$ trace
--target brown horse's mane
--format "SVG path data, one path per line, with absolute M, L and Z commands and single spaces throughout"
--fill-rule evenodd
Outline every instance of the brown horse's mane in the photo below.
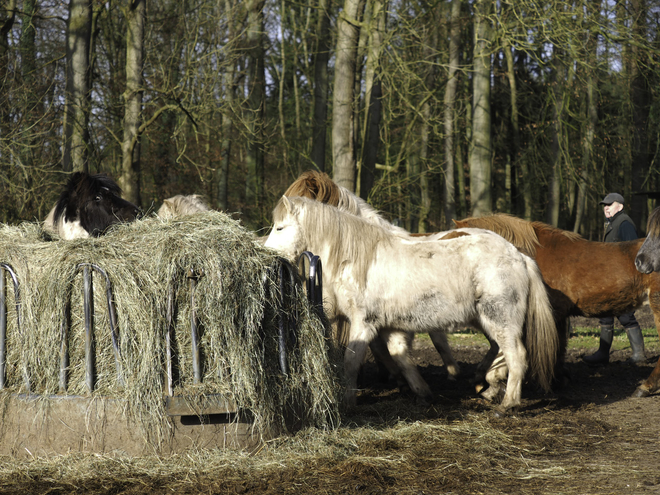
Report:
M 340 198 L 340 191 L 336 183 L 325 173 L 309 170 L 301 174 L 289 187 L 283 195 L 290 197 L 295 196 L 306 197 L 312 199 L 334 206 L 338 206 Z
M 651 238 L 656 238 L 660 237 L 660 207 L 656 207 L 650 214 L 647 223 L 647 236 Z
M 455 221 L 456 227 L 461 228 L 470 227 L 477 228 L 481 228 L 493 231 L 503 237 L 521 251 L 529 256 L 536 257 L 536 248 L 541 245 L 538 234 L 542 232 L 552 235 L 561 235 L 570 240 L 574 241 L 582 238 L 579 234 L 559 229 L 538 221 L 531 222 L 506 214 L 494 214 L 489 216 L 468 218 L 461 220 Z

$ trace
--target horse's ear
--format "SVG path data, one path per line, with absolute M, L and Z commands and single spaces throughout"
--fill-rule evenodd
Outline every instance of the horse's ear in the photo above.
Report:
M 282 196 L 282 201 L 287 213 L 291 213 L 292 211 L 292 205 L 287 196 Z

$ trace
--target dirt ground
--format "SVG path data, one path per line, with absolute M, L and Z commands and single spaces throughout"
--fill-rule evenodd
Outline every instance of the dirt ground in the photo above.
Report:
M 485 345 L 451 345 L 464 374 L 457 382 L 450 382 L 438 355 L 428 339 L 416 339 L 414 355 L 420 370 L 438 398 L 433 405 L 418 405 L 412 395 L 390 383 L 378 382 L 376 365 L 367 364 L 357 410 L 343 417 L 339 430 L 318 435 L 322 440 L 302 439 L 299 448 L 293 440 L 270 444 L 245 460 L 214 460 L 209 456 L 186 467 L 187 459 L 178 459 L 178 470 L 168 472 L 167 461 L 149 470 L 139 467 L 139 460 L 115 462 L 113 470 L 100 461 L 92 466 L 97 476 L 77 475 L 73 479 L 64 477 L 62 461 L 54 467 L 40 470 L 30 464 L 20 472 L 0 472 L 0 493 L 78 493 L 111 494 L 164 493 L 255 494 L 452 494 L 521 495 L 534 494 L 607 495 L 611 494 L 660 494 L 660 395 L 639 399 L 629 398 L 637 385 L 649 375 L 658 358 L 658 352 L 648 353 L 648 363 L 638 367 L 626 363 L 631 350 L 614 351 L 607 367 L 588 367 L 579 358 L 586 350 L 569 350 L 566 365 L 572 379 L 565 387 L 546 395 L 531 382 L 523 387 L 523 407 L 505 418 L 495 417 L 492 406 L 475 395 L 469 380 L 486 349 Z M 654 326 L 649 311 L 636 314 L 643 327 Z M 597 327 L 597 321 L 574 319 L 573 326 Z

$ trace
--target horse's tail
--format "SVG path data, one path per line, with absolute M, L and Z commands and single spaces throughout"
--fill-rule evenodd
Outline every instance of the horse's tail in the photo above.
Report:
M 530 281 L 529 286 L 528 304 L 526 322 L 525 344 L 528 353 L 529 365 L 532 375 L 546 391 L 550 390 L 553 378 L 555 365 L 557 358 L 559 346 L 559 339 L 552 310 L 544 283 L 538 266 L 531 258 L 524 256 Z

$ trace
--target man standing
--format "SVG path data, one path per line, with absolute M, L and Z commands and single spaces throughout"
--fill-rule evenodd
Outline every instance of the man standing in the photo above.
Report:
M 603 207 L 606 220 L 606 227 L 603 242 L 616 242 L 634 240 L 638 238 L 634 222 L 623 210 L 624 200 L 623 196 L 617 193 L 609 193 L 600 203 Z M 641 330 L 633 312 L 617 316 L 623 326 L 630 342 L 633 353 L 630 362 L 634 364 L 645 362 L 644 342 Z M 600 345 L 598 350 L 592 355 L 583 357 L 583 360 L 589 364 L 607 364 L 609 360 L 609 354 L 613 338 L 614 324 L 614 316 L 600 318 L 601 330 Z

